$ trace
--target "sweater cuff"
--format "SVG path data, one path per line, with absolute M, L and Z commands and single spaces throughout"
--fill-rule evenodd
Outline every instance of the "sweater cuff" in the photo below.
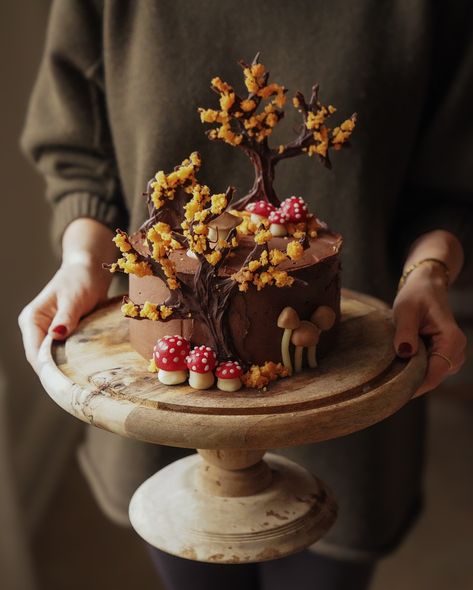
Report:
M 63 234 L 67 226 L 76 219 L 81 218 L 91 218 L 105 225 L 114 231 L 119 227 L 126 228 L 128 224 L 128 216 L 126 211 L 115 203 L 107 201 L 97 195 L 84 192 L 67 193 L 55 202 L 53 209 L 52 236 L 53 246 L 56 252 L 60 252 Z
M 453 207 L 446 206 L 440 207 L 414 219 L 408 224 L 407 233 L 410 238 L 409 243 L 405 243 L 405 255 L 409 247 L 420 235 L 436 230 L 444 230 L 450 232 L 459 240 L 462 245 L 464 254 L 464 267 L 462 273 L 466 271 L 470 275 L 472 262 L 471 257 L 472 245 L 472 229 L 471 210 L 467 207 Z

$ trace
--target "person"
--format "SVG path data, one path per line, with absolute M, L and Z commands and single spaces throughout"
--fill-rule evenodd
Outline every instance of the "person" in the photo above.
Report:
M 194 3 L 172 0 L 129 2 L 122 0 L 55 0 L 52 8 L 44 53 L 30 103 L 21 145 L 47 181 L 47 197 L 53 206 L 53 237 L 62 249 L 62 261 L 56 274 L 19 316 L 27 360 L 36 367 L 38 348 L 47 333 L 60 341 L 73 332 L 80 318 L 108 296 L 111 278 L 101 267 L 117 258 L 111 239 L 116 227 L 136 229 L 147 216 L 142 191 L 157 169 L 169 170 L 196 149 L 203 154 L 203 181 L 219 192 L 231 184 L 244 194 L 252 172 L 239 150 L 207 141 L 195 111 L 212 103 L 208 83 L 215 74 L 230 82 L 239 79 L 237 59 L 249 61 L 260 50 L 274 80 L 306 92 L 319 80 L 322 97 L 360 116 L 352 148 L 339 155 L 331 173 L 312 160 L 299 158 L 282 167 L 276 184 L 280 195 L 301 194 L 320 217 L 345 236 L 343 285 L 393 302 L 395 333 L 393 345 L 399 356 L 409 357 L 417 353 L 421 337 L 430 339 L 428 368 L 415 400 L 384 422 L 352 435 L 313 446 L 282 450 L 318 473 L 333 488 L 341 506 L 337 523 L 323 540 L 298 555 L 260 564 L 221 566 L 184 561 L 152 549 L 152 556 L 169 588 L 235 588 L 243 583 L 250 589 L 315 588 L 327 590 L 368 588 L 378 558 L 393 550 L 406 535 L 421 507 L 426 393 L 459 370 L 464 361 L 465 337 L 454 318 L 446 290 L 470 264 L 473 199 L 471 104 L 473 42 L 471 5 L 465 1 L 451 5 L 423 0 L 381 3 L 359 0 L 347 6 L 345 2 L 240 0 L 238 6 L 216 0 Z M 104 510 L 117 521 L 125 523 L 128 496 L 144 478 L 169 459 L 166 449 L 152 448 L 92 429 L 80 453 L 81 463 Z M 404 272 L 403 284 L 396 296 L 397 281 Z

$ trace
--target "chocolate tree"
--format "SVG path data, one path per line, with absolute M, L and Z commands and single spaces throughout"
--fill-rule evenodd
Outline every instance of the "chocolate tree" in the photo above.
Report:
M 135 304 L 126 297 L 122 309 L 127 318 L 167 321 L 171 319 L 192 319 L 205 325 L 212 342 L 208 342 L 216 349 L 221 360 L 237 358 L 232 342 L 225 316 L 230 296 L 238 289 L 245 292 L 252 283 L 258 290 L 268 285 L 289 286 L 296 281 L 284 271 L 276 269 L 279 263 L 290 258 L 295 259 L 302 254 L 301 240 L 289 242 L 287 254 L 279 250 L 269 250 L 268 245 L 271 235 L 263 226 L 254 234 L 255 245 L 238 272 L 231 276 L 220 271 L 228 255 L 238 244 L 236 228 L 241 220 L 235 216 L 233 226 L 229 228 L 226 209 L 231 198 L 233 190 L 229 188 L 226 193 L 211 195 L 209 188 L 197 182 L 196 173 L 200 166 L 200 155 L 195 152 L 170 174 L 158 172 L 147 193 L 150 218 L 132 239 L 119 229 L 114 240 L 122 253 L 122 258 L 108 268 L 113 272 L 118 271 L 135 274 L 140 277 L 154 275 L 166 283 L 170 293 L 168 299 L 160 304 L 148 302 L 141 305 Z M 194 276 L 177 272 L 173 254 L 183 248 L 199 262 Z M 209 236 L 209 226 L 216 228 L 216 238 L 212 240 Z M 224 228 L 224 235 L 219 235 L 219 226 Z
M 146 194 L 149 213 L 149 219 L 132 238 L 118 229 L 115 240 L 123 255 L 109 270 L 131 273 L 141 277 L 155 275 L 168 286 L 169 297 L 162 303 L 148 302 L 137 304 L 125 298 L 122 310 L 126 317 L 166 322 L 172 319 L 191 319 L 206 326 L 210 341 L 206 343 L 214 347 L 220 360 L 237 359 L 226 316 L 231 297 L 238 291 L 245 292 L 250 288 L 262 289 L 268 286 L 287 287 L 300 282 L 278 266 L 289 259 L 296 260 L 301 257 L 310 237 L 317 237 L 318 220 L 312 215 L 286 232 L 294 239 L 286 241 L 286 250 L 268 248 L 272 235 L 267 220 L 252 224 L 249 212 L 241 211 L 251 200 L 265 200 L 275 205 L 280 205 L 273 187 L 275 165 L 282 159 L 305 153 L 319 156 L 325 165 L 330 166 L 329 149 L 338 149 L 347 144 L 355 123 L 355 115 L 331 131 L 324 122 L 335 110 L 332 106 L 325 107 L 318 100 L 315 86 L 308 104 L 301 93 L 294 95 L 293 104 L 303 115 L 303 128 L 295 140 L 276 149 L 269 147 L 268 138 L 283 116 L 286 90 L 278 84 L 268 84 L 269 75 L 256 57 L 251 65 L 242 64 L 248 94 L 244 99 L 237 96 L 232 87 L 218 78 L 212 79 L 212 86 L 220 96 L 220 110 L 200 109 L 202 122 L 218 124 L 208 132 L 209 139 L 219 139 L 244 149 L 255 166 L 255 182 L 251 192 L 231 207 L 232 188 L 221 194 L 211 194 L 210 188 L 199 183 L 196 176 L 201 164 L 199 153 L 195 152 L 170 173 L 159 171 L 149 183 Z M 253 247 L 237 272 L 230 276 L 224 264 L 240 240 L 251 236 Z M 175 262 L 184 252 L 197 260 L 196 274 L 178 272 Z
M 255 178 L 253 186 L 249 193 L 233 205 L 235 209 L 242 210 L 250 201 L 261 200 L 268 201 L 277 207 L 280 203 L 273 186 L 276 166 L 279 161 L 303 154 L 310 156 L 317 155 L 326 167 L 331 167 L 330 150 L 338 150 L 347 145 L 356 121 L 355 113 L 332 130 L 324 123 L 336 110 L 333 106 L 320 104 L 318 96 L 318 85 L 313 86 L 311 96 L 308 103 L 301 92 L 297 92 L 293 99 L 293 106 L 303 115 L 300 134 L 291 142 L 274 148 L 269 145 L 268 138 L 284 116 L 284 108 L 287 90 L 279 84 L 269 82 L 269 74 L 258 60 L 259 53 L 250 65 L 240 61 L 243 70 L 245 86 L 248 91 L 247 97 L 240 97 L 231 86 L 217 77 L 212 80 L 211 87 L 220 97 L 220 110 L 208 109 L 199 109 L 202 122 L 217 125 L 206 133 L 210 139 L 223 141 L 233 146 L 238 146 L 247 154 L 254 166 Z

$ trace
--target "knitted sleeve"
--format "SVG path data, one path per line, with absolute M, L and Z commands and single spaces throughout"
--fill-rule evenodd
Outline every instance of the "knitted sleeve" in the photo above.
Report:
M 46 181 L 46 197 L 53 207 L 52 231 L 54 244 L 58 244 L 67 225 L 77 217 L 90 217 L 114 229 L 119 226 L 127 227 L 127 213 L 121 191 L 108 124 L 102 72 L 102 8 L 99 0 L 54 0 L 51 11 L 44 52 L 30 101 L 21 141 L 22 149 L 33 162 Z

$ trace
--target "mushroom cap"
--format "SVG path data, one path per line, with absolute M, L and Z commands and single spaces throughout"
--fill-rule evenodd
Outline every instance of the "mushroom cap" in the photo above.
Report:
M 277 321 L 277 326 L 280 328 L 289 329 L 293 330 L 299 327 L 300 323 L 300 319 L 297 313 L 293 308 L 288 306 L 283 309 L 280 314 Z
M 325 331 L 329 330 L 334 325 L 336 317 L 336 313 L 331 307 L 327 306 L 320 306 L 315 309 L 310 318 L 310 321 L 316 325 L 320 330 Z
M 276 209 L 276 207 L 270 203 L 264 200 L 259 201 L 250 203 L 245 207 L 245 210 L 253 214 L 258 215 L 262 217 L 268 217 L 270 213 Z
M 268 221 L 273 224 L 283 225 L 289 221 L 289 217 L 288 216 L 285 212 L 280 209 L 274 209 L 268 216 Z
M 216 369 L 215 374 L 218 378 L 223 379 L 232 379 L 239 378 L 243 374 L 243 370 L 240 364 L 236 361 L 226 361 L 219 364 Z
M 157 341 L 153 351 L 153 358 L 157 367 L 167 371 L 180 371 L 186 369 L 186 358 L 190 350 L 190 344 L 187 339 L 180 335 L 176 335 L 172 336 L 165 336 Z
M 292 196 L 289 198 L 284 200 L 281 204 L 281 209 L 288 217 L 288 221 L 295 223 L 301 222 L 306 220 L 308 213 L 308 209 L 306 204 L 302 198 L 296 196 Z
M 299 327 L 292 333 L 291 342 L 296 346 L 308 347 L 316 345 L 319 341 L 320 331 L 314 324 L 308 321 L 301 321 Z
M 208 223 L 208 227 L 223 231 L 230 231 L 242 223 L 243 219 L 236 216 L 228 212 L 224 212 Z
M 207 373 L 213 370 L 216 364 L 216 353 L 210 347 L 202 345 L 194 348 L 193 349 L 186 358 L 187 368 L 196 373 Z

